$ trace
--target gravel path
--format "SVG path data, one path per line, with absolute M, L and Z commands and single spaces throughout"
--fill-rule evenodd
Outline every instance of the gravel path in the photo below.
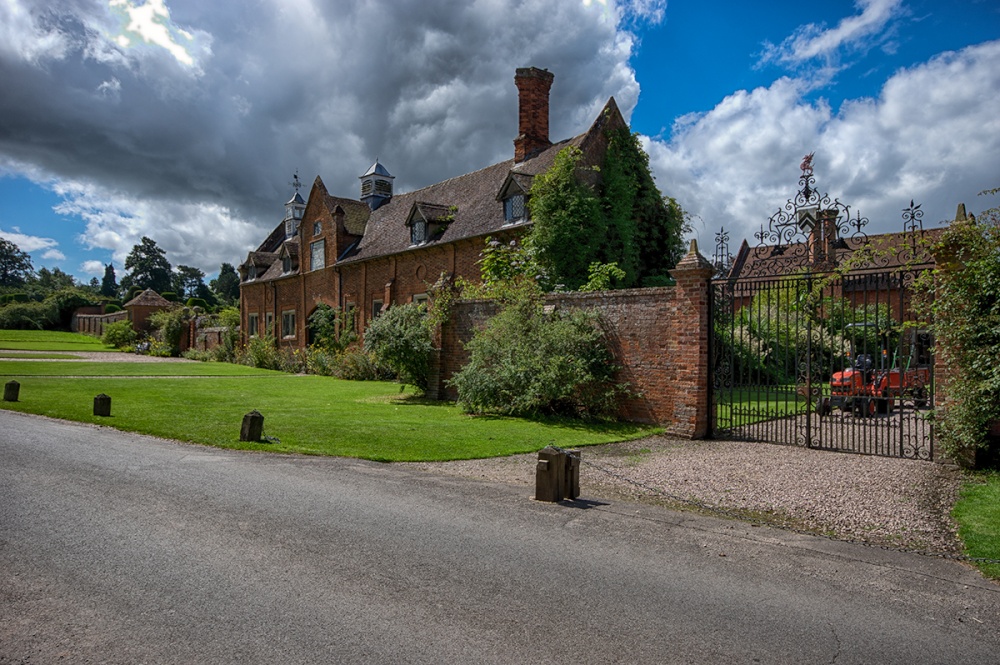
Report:
M 715 506 L 760 515 L 770 521 L 870 543 L 958 553 L 960 546 L 950 512 L 962 481 L 962 472 L 955 467 L 929 462 L 838 453 L 767 444 L 712 440 L 692 441 L 656 436 L 637 441 L 582 448 L 581 498 L 642 501 L 680 507 L 680 503 L 607 474 L 607 470 L 676 497 L 701 501 Z M 506 458 L 408 465 L 430 471 L 524 486 L 533 494 L 536 455 L 519 455 Z
M 9 354 L 8 360 L 13 360 L 13 356 L 22 355 L 26 356 L 44 354 L 68 356 L 57 360 L 64 362 L 91 361 L 123 363 L 192 363 L 197 361 L 183 358 L 165 357 L 110 351 L 38 351 L 4 350 L 4 354 Z M 35 358 L 25 357 L 24 361 L 51 362 L 55 359 Z

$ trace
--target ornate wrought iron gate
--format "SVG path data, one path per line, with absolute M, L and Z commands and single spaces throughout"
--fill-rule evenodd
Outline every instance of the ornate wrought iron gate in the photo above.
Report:
M 868 220 L 851 214 L 849 207 L 815 192 L 810 160 L 806 158 L 798 194 L 763 227 L 752 250 L 745 242 L 738 256 L 729 258 L 725 231 L 719 233 L 716 260 L 721 276 L 713 281 L 713 432 L 715 436 L 888 456 L 927 459 L 934 457 L 933 428 L 926 416 L 934 405 L 934 362 L 930 335 L 916 314 L 918 280 L 929 279 L 931 263 L 921 244 L 920 209 L 912 204 L 903 214 L 905 232 L 869 237 L 863 232 Z

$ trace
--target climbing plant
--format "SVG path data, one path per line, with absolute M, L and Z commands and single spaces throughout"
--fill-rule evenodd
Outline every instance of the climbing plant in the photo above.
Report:
M 682 235 L 688 228 L 684 211 L 674 199 L 662 196 L 649 170 L 649 157 L 642 148 L 637 136 L 624 127 L 610 130 L 607 136 L 609 143 L 603 163 L 596 168 L 583 165 L 583 152 L 573 145 L 562 150 L 549 170 L 535 178 L 528 203 L 534 226 L 526 241 L 544 274 L 543 287 L 550 290 L 559 287 L 575 290 L 588 283 L 590 266 L 595 263 L 616 265 L 624 274 L 614 278 L 609 286 L 621 288 L 661 284 L 684 253 Z

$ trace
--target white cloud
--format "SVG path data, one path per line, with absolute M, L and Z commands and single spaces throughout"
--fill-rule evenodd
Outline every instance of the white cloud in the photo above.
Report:
M 23 233 L 19 227 L 15 226 L 9 231 L 0 228 L 0 237 L 5 238 L 16 245 L 23 251 L 28 253 L 35 252 L 39 250 L 51 250 L 58 246 L 58 242 L 54 239 L 31 235 Z
M 798 71 L 804 68 L 812 70 L 805 77 L 812 81 L 811 85 L 816 88 L 827 84 L 837 72 L 843 69 L 843 56 L 852 52 L 866 52 L 875 47 L 880 47 L 891 53 L 897 46 L 891 41 L 893 21 L 908 13 L 901 0 L 857 0 L 856 7 L 861 10 L 859 14 L 845 18 L 832 28 L 812 23 L 801 26 L 779 44 L 765 42 L 759 65 L 769 64 L 780 64 Z
M 900 212 L 913 198 L 924 207 L 926 228 L 952 217 L 959 201 L 976 210 L 978 191 L 1000 185 L 1000 113 L 1000 40 L 940 55 L 921 65 L 900 71 L 885 83 L 878 99 L 863 99 L 845 103 L 835 115 L 827 104 L 804 102 L 801 83 L 784 77 L 766 88 L 734 93 L 708 113 L 687 119 L 669 142 L 646 140 L 659 187 L 697 217 L 696 229 L 702 251 L 710 254 L 715 232 L 724 226 L 730 233 L 732 252 L 743 238 L 754 244 L 753 233 L 797 191 L 798 166 L 804 154 L 815 151 L 816 186 L 869 218 L 868 233 L 901 231 Z
M 49 249 L 42 254 L 42 259 L 48 260 L 52 260 L 61 261 L 67 259 L 64 253 L 56 249 Z
M 37 7 L 10 0 L 0 1 L 0 52 L 15 59 L 34 64 L 47 60 L 64 58 L 71 47 L 71 38 L 58 27 L 51 14 L 42 7 Z
M 80 266 L 80 272 L 89 275 L 103 277 L 105 269 L 105 264 L 101 261 L 89 260 L 83 262 Z
M 173 24 L 170 19 L 170 12 L 163 0 L 149 0 L 144 4 L 139 5 L 127 0 L 110 0 L 109 6 L 125 15 L 127 22 L 121 33 L 114 37 L 114 41 L 122 48 L 127 48 L 132 45 L 132 37 L 136 36 L 147 43 L 163 48 L 180 63 L 193 69 L 197 64 L 189 49 L 194 41 L 194 36 L 189 32 Z

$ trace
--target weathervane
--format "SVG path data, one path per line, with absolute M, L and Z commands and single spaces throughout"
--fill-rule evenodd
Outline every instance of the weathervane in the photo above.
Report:
M 301 182 L 299 178 L 297 170 L 296 170 L 293 176 L 293 180 L 289 184 L 293 186 L 297 194 L 301 186 Z

